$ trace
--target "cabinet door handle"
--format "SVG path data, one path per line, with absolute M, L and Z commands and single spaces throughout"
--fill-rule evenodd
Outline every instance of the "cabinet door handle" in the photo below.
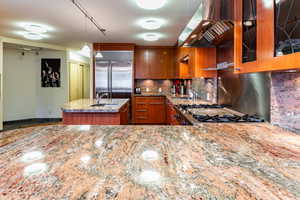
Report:
M 146 110 L 136 110 L 136 112 L 147 112 L 149 110 L 144 109 Z
M 159 102 L 152 102 L 154 103 L 150 103 L 150 105 L 163 105 L 165 103 Z
M 135 117 L 138 119 L 148 119 L 145 117 Z

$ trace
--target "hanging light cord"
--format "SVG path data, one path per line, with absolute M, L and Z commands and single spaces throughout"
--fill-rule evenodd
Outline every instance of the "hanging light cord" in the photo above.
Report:
M 102 28 L 97 22 L 87 11 L 77 0 L 71 0 L 71 1 L 85 16 L 87 18 L 91 21 L 92 25 L 93 23 L 95 27 L 104 35 L 106 35 L 106 29 Z

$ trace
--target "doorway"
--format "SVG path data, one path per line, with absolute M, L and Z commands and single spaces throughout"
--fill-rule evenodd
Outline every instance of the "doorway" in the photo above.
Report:
M 72 63 L 74 62 L 70 63 L 69 78 L 69 100 L 71 101 L 80 99 L 89 98 L 90 96 L 90 67 L 88 64 L 78 63 Z

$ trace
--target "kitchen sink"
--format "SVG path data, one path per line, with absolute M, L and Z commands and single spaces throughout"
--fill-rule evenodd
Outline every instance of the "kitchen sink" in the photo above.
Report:
M 97 103 L 99 104 L 94 104 L 90 106 L 93 107 L 100 107 L 111 106 L 115 106 L 119 104 L 113 104 L 107 103 L 109 104 L 101 103 Z
M 181 100 L 179 99 L 186 100 L 192 100 L 192 98 L 191 97 L 187 97 L 183 96 L 185 97 L 175 96 L 177 97 L 172 97 L 172 99 L 177 99 Z

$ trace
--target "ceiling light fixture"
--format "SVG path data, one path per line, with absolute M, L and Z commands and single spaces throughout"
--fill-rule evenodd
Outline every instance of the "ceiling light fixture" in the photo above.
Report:
M 162 25 L 163 24 L 162 20 L 156 19 L 148 19 L 141 21 L 141 26 L 145 29 L 152 30 L 159 29 Z
M 145 34 L 143 37 L 145 41 L 157 41 L 159 39 L 159 35 L 155 33 L 147 33 L 149 34 Z
M 137 5 L 140 7 L 144 9 L 153 10 L 158 9 L 162 7 L 166 4 L 167 0 L 136 0 Z
M 86 44 L 82 47 L 82 48 L 80 52 L 81 55 L 88 57 L 90 57 L 91 51 L 90 47 Z
M 43 36 L 40 34 L 28 32 L 27 32 L 23 34 L 24 38 L 32 40 L 39 40 L 43 39 Z
M 210 22 L 208 21 L 205 22 L 201 25 L 206 26 L 210 24 Z
M 197 37 L 197 34 L 194 34 L 190 37 L 193 39 Z
M 42 34 L 40 33 L 45 33 L 47 32 L 47 28 L 40 25 L 34 24 L 28 24 L 24 26 L 24 29 L 29 32 L 33 33 Z
M 248 21 L 244 21 L 243 24 L 245 26 L 249 27 L 253 25 L 253 22 L 250 20 L 246 20 Z
M 103 58 L 103 56 L 101 52 L 97 52 L 95 56 L 97 58 Z

